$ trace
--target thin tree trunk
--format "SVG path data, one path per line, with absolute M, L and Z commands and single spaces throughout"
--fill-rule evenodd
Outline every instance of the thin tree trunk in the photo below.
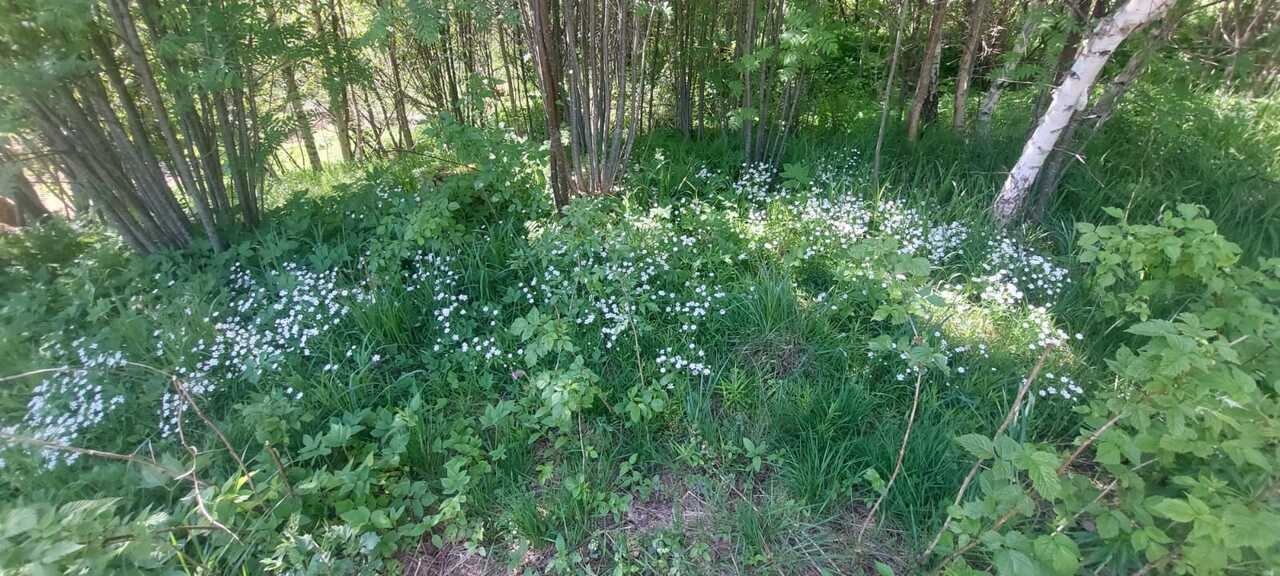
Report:
M 393 104 L 398 128 L 400 133 L 401 147 L 405 149 L 412 149 L 414 145 L 412 131 L 407 115 L 404 90 L 401 78 L 401 72 L 398 58 L 396 36 L 394 30 L 389 27 L 387 31 L 387 54 L 391 73 L 393 96 Z M 380 0 L 379 5 L 383 5 Z
M 941 29 L 945 15 L 947 0 L 935 0 L 931 21 L 921 63 L 912 106 L 909 111 L 907 123 L 907 142 L 915 142 L 918 137 L 923 112 L 933 89 L 934 72 L 937 57 L 941 43 Z
M 1089 90 L 1093 85 L 1106 62 L 1119 44 L 1137 28 L 1163 15 L 1175 0 L 1130 0 L 1114 14 L 1102 20 L 1093 31 L 1083 51 L 1078 55 L 1070 72 L 1054 91 L 1052 101 L 1036 129 L 1025 145 L 1019 159 L 1012 169 L 993 205 L 994 216 L 1001 225 L 1009 225 L 1023 209 L 1032 186 L 1036 180 L 1046 159 L 1074 114 L 1085 106 Z
M 327 53 L 323 67 L 324 73 L 324 82 L 328 96 L 329 112 L 337 134 L 342 162 L 347 163 L 354 161 L 350 130 L 350 117 L 349 104 L 342 75 L 327 60 L 333 59 L 332 50 L 340 39 L 338 17 L 332 0 L 328 0 L 329 22 L 327 26 L 324 10 L 319 0 L 312 0 L 311 5 L 313 24 L 317 38 Z
M 301 136 L 311 169 L 318 172 L 324 167 L 318 151 L 310 118 L 305 109 L 299 88 L 293 63 L 287 63 L 281 68 L 285 80 L 286 90 L 286 97 L 298 128 L 299 135 Z
M 884 91 L 882 98 L 878 133 L 874 150 L 873 169 L 873 189 L 878 192 L 880 188 L 880 171 L 882 147 L 886 131 L 887 121 L 901 44 L 902 30 L 906 14 L 905 7 L 909 0 L 899 0 L 896 19 L 894 45 L 891 54 L 889 71 L 886 79 Z
M 281 70 L 286 89 L 286 99 L 300 135 L 312 170 L 317 171 L 322 170 L 322 163 L 314 137 L 314 133 L 310 118 L 306 112 L 296 76 L 295 64 L 292 58 L 286 55 L 283 59 Z M 269 24 L 273 27 L 278 26 L 276 9 L 274 3 L 268 3 L 267 12 Z
M 1105 12 L 1106 8 L 1105 0 L 1080 0 L 1074 4 L 1068 3 L 1067 5 L 1075 19 L 1076 27 L 1069 32 L 1058 55 L 1056 62 L 1053 68 L 1053 75 L 1041 90 L 1032 111 L 1032 118 L 1036 119 L 1042 115 L 1051 95 L 1051 87 L 1058 85 L 1075 61 L 1076 55 L 1081 46 L 1081 42 L 1084 31 L 1092 19 L 1100 18 Z
M 568 203 L 570 193 L 567 161 L 560 133 L 561 120 L 558 107 L 560 78 L 558 74 L 557 39 L 553 37 L 551 18 L 548 2 L 553 0 L 528 0 L 521 5 L 529 44 L 538 68 L 547 131 L 550 144 L 550 175 L 553 203 L 557 212 L 562 212 Z
M 7 164 L 10 172 L 8 176 L 10 190 L 20 218 L 19 225 L 25 225 L 29 221 L 37 221 L 49 216 L 50 212 L 40 199 L 38 193 L 24 173 L 22 168 L 8 144 L 8 137 L 0 134 L 0 162 Z M 0 177 L 4 176 L 4 172 L 0 172 Z
M 154 109 L 156 119 L 178 175 L 184 189 L 192 200 L 199 220 L 215 251 L 222 251 L 226 247 L 217 230 L 209 204 L 201 193 L 189 163 L 166 111 L 164 103 L 125 0 L 107 0 L 114 20 L 140 81 Z
M 1066 163 L 1073 158 L 1080 158 L 1084 148 L 1111 116 L 1116 105 L 1146 66 L 1149 60 L 1171 37 L 1181 19 L 1185 14 L 1185 10 L 1179 10 L 1165 17 L 1160 28 L 1142 48 L 1129 57 L 1124 67 L 1110 82 L 1088 112 L 1077 112 L 1062 133 L 1060 140 L 1063 144 L 1054 151 L 1046 162 L 1038 181 L 1035 217 L 1040 218 L 1047 209 L 1049 201 L 1055 193 L 1065 172 Z M 1083 137 L 1076 139 L 1076 132 L 1083 127 L 1085 131 Z
M 956 81 L 953 121 L 953 129 L 962 133 L 966 128 L 966 107 L 973 65 L 976 57 L 979 42 L 982 36 L 985 17 L 992 0 L 974 0 L 968 24 L 969 28 L 969 35 L 965 44 L 959 66 Z
M 1015 41 L 1012 53 L 1008 57 L 998 76 L 992 82 L 979 109 L 977 121 L 979 135 L 985 138 L 989 135 L 991 122 L 1004 87 L 1010 82 L 1013 73 L 1027 51 L 1037 20 L 1036 13 L 1042 5 L 1043 0 L 1031 0 L 1024 12 L 1020 29 Z

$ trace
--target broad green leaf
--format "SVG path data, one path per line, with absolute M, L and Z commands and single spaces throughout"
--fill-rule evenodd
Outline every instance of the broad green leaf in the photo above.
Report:
M 975 457 L 984 460 L 994 458 L 995 454 L 995 445 L 990 439 L 980 434 L 972 433 L 958 437 L 956 440 L 965 450 Z
M 1180 523 L 1187 523 L 1191 522 L 1196 518 L 1196 514 L 1190 504 L 1183 500 L 1170 498 L 1163 498 L 1154 503 L 1147 506 L 1148 510 L 1154 514 L 1171 520 Z
M 9 512 L 5 519 L 4 528 L 4 536 L 7 538 L 23 534 L 36 526 L 38 522 L 38 515 L 36 509 L 25 507 L 15 509 Z
M 1045 564 L 1051 567 L 1054 573 L 1060 575 L 1069 575 L 1076 574 L 1080 563 L 1079 550 L 1075 542 L 1064 534 L 1055 534 L 1048 536 L 1042 536 L 1036 539 L 1034 546 L 1035 555 Z
M 1001 549 L 993 555 L 992 562 L 996 568 L 997 576 L 1026 576 L 1039 574 L 1042 572 L 1037 565 L 1031 558 L 1021 551 L 1009 549 Z
M 371 513 L 368 508 L 361 506 L 342 513 L 340 516 L 345 522 L 353 527 L 359 528 L 365 524 L 370 519 Z

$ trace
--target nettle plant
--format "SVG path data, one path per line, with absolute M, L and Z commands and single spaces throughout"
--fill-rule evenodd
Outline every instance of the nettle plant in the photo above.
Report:
M 922 558 L 950 574 L 984 573 L 982 565 L 998 574 L 1075 574 L 1082 570 L 1128 573 L 1218 574 L 1232 572 L 1260 573 L 1280 564 L 1280 474 L 1276 474 L 1280 456 L 1280 350 L 1280 259 L 1263 260 L 1254 268 L 1239 264 L 1240 249 L 1220 235 L 1203 207 L 1182 204 L 1153 224 L 1078 225 L 1081 262 L 1089 266 L 1089 284 L 1116 322 L 1129 321 L 1125 340 L 1107 362 L 1116 380 L 1081 410 L 1085 427 L 1070 448 L 1019 442 L 999 430 L 993 435 L 968 434 L 957 440 L 977 460 L 942 530 Z M 1028 377 L 1009 416 L 1015 416 L 1028 384 L 1037 377 L 1039 366 Z M 963 495 L 976 475 L 979 496 L 965 501 Z

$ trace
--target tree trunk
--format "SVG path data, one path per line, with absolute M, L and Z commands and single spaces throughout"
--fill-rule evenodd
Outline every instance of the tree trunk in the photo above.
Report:
M 1007 226 L 1022 212 L 1031 188 L 1036 180 L 1045 161 L 1074 114 L 1085 106 L 1089 92 L 1104 65 L 1119 44 L 1137 28 L 1163 15 L 1175 0 L 1130 0 L 1114 14 L 1102 20 L 1093 31 L 1084 49 L 1077 57 L 1069 73 L 1055 90 L 1048 108 L 1024 147 L 1020 157 L 1012 169 L 993 205 L 994 216 L 1001 225 Z
M 314 136 L 314 132 L 310 118 L 305 109 L 299 88 L 293 63 L 286 63 L 282 69 L 286 87 L 286 97 L 298 128 L 299 133 L 302 139 L 311 169 L 318 172 L 322 169 L 323 165 Z
M 946 10 L 947 0 L 935 0 L 930 26 L 923 52 L 923 57 L 920 65 L 913 103 L 909 111 L 907 123 L 907 140 L 914 143 L 918 137 L 922 115 L 928 100 L 933 91 L 933 82 L 936 60 L 941 44 L 941 30 Z
M 1086 113 L 1077 113 L 1064 130 L 1060 138 L 1063 144 L 1054 151 L 1046 162 L 1037 184 L 1037 201 L 1035 215 L 1038 219 L 1046 210 L 1050 199 L 1055 193 L 1065 172 L 1066 163 L 1073 158 L 1081 158 L 1084 148 L 1111 116 L 1118 102 L 1145 68 L 1148 61 L 1162 46 L 1168 42 L 1186 11 L 1179 10 L 1165 17 L 1160 28 L 1142 48 L 1130 56 L 1122 70 L 1110 81 L 1097 100 Z M 1082 128 L 1086 131 L 1081 138 L 1076 138 L 1077 131 Z
M 886 132 L 887 120 L 901 44 L 902 30 L 906 14 L 905 7 L 909 0 L 900 0 L 897 9 L 894 46 L 891 55 L 889 69 L 882 98 L 878 133 L 874 150 L 873 171 L 873 182 L 874 190 L 878 192 L 880 188 L 880 170 L 882 146 Z
M 216 228 L 210 206 L 200 191 L 189 163 L 166 111 L 163 100 L 143 48 L 131 15 L 125 0 L 109 0 L 108 3 L 118 30 L 141 83 L 153 107 L 156 119 L 180 180 L 184 189 L 192 200 L 201 224 L 215 251 L 221 251 L 226 247 Z
M 311 6 L 314 30 L 326 53 L 323 64 L 325 85 L 329 103 L 329 112 L 337 134 L 341 156 L 344 163 L 352 162 L 354 158 L 350 130 L 350 113 L 344 78 L 340 70 L 335 70 L 330 60 L 336 59 L 331 51 L 345 49 L 337 46 L 340 36 L 338 16 L 332 0 L 328 0 L 327 7 L 329 14 L 329 24 L 326 26 L 324 10 L 319 0 L 312 0 Z
M 979 135 L 983 137 L 989 135 L 991 122 L 1003 89 L 1010 81 L 1014 71 L 1027 51 L 1030 42 L 1030 38 L 1037 22 L 1037 12 L 1042 5 L 1042 0 L 1032 0 L 1028 5 L 1022 17 L 1022 23 L 1011 54 L 1007 57 L 1006 61 L 999 74 L 992 82 L 979 109 L 977 121 Z
M 1084 31 L 1092 19 L 1101 18 L 1106 10 L 1106 0 L 1080 0 L 1074 4 L 1067 4 L 1075 20 L 1076 27 L 1070 31 L 1065 39 L 1054 66 L 1052 78 L 1045 83 L 1033 107 L 1032 114 L 1033 119 L 1038 118 L 1042 115 L 1051 95 L 1051 86 L 1056 86 L 1070 69 L 1081 46 L 1081 41 Z
M 991 0 L 974 0 L 968 24 L 969 28 L 969 35 L 962 53 L 956 80 L 953 127 L 956 131 L 961 132 L 966 129 L 966 107 L 973 65 L 982 35 L 984 22 Z
M 5 163 L 8 173 L 8 187 L 18 211 L 19 225 L 25 225 L 30 221 L 37 221 L 49 216 L 50 212 L 41 201 L 37 192 L 24 173 L 22 167 L 9 147 L 7 136 L 0 135 L 0 162 Z M 0 171 L 0 178 L 4 178 L 5 173 Z
M 560 133 L 561 120 L 558 107 L 559 95 L 559 59 L 557 53 L 557 39 L 553 34 L 549 2 L 554 0 L 525 0 L 521 5 L 529 45 L 538 68 L 538 79 L 542 94 L 546 128 L 550 146 L 550 179 L 553 203 L 557 212 L 561 212 L 567 206 L 570 194 L 568 172 L 569 168 Z
M 318 172 L 322 169 L 322 163 L 315 140 L 311 121 L 306 112 L 297 80 L 294 59 L 288 55 L 284 55 L 281 69 L 281 73 L 284 79 L 286 90 L 286 99 L 302 139 L 311 169 Z M 268 3 L 267 13 L 269 24 L 273 27 L 278 26 L 276 10 L 274 4 Z
M 389 25 L 387 32 L 387 55 L 391 74 L 393 97 L 393 104 L 397 125 L 400 135 L 401 147 L 405 149 L 412 149 L 414 145 L 412 131 L 407 115 L 404 90 L 401 78 L 401 73 L 397 51 L 397 44 L 395 32 Z M 383 1 L 379 0 L 378 5 L 383 6 Z

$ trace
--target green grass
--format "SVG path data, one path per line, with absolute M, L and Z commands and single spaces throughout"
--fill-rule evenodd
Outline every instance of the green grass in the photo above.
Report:
M 893 137 L 886 144 L 885 188 L 870 191 L 865 179 L 874 124 L 853 121 L 850 134 L 799 134 L 788 161 L 814 167 L 832 151 L 862 150 L 848 187 L 874 214 L 899 197 L 933 225 L 958 220 L 971 230 L 958 255 L 908 278 L 894 249 L 874 253 L 881 213 L 866 238 L 805 256 L 817 226 L 784 202 L 755 207 L 731 190 L 738 162 L 725 138 L 690 144 L 663 132 L 641 140 L 625 196 L 583 201 L 562 220 L 549 215 L 535 152 L 480 131 L 468 146 L 447 152 L 481 169 L 430 179 L 444 167 L 415 156 L 378 166 L 288 174 L 271 185 L 275 203 L 264 225 L 223 255 L 171 254 L 141 262 L 97 231 L 75 232 L 57 224 L 0 242 L 6 268 L 0 361 L 12 373 L 76 362 L 51 346 L 92 343 L 169 371 L 199 369 L 198 343 L 209 341 L 243 296 L 229 286 L 234 262 L 274 294 L 292 282 L 271 275 L 290 262 L 315 272 L 333 272 L 347 313 L 259 373 L 217 372 L 219 388 L 198 400 L 248 462 L 258 489 L 237 493 L 236 466 L 199 419 L 184 420 L 215 517 L 240 534 L 240 541 L 199 534 L 155 548 L 178 571 L 253 572 L 327 557 L 340 572 L 348 561 L 377 570 L 464 544 L 484 550 L 492 563 L 563 573 L 861 573 L 877 560 L 902 568 L 938 527 L 971 460 L 953 438 L 994 429 L 1039 353 L 1028 307 L 984 302 L 980 284 L 991 226 L 985 210 L 1021 139 L 1023 107 L 1012 101 L 990 142 L 970 143 L 935 126 L 913 147 Z M 1090 147 L 1088 170 L 1072 169 L 1044 222 L 1023 231 L 1021 241 L 1074 271 L 1072 222 L 1100 219 L 1103 206 L 1121 206 L 1138 222 L 1177 200 L 1207 203 L 1226 231 L 1249 255 L 1276 255 L 1280 236 L 1273 112 L 1254 102 L 1216 109 L 1214 97 L 1152 94 L 1177 107 L 1178 122 L 1140 104 L 1123 112 Z M 130 516 L 169 509 L 175 522 L 204 522 L 181 482 L 146 481 L 141 467 L 88 458 L 46 470 L 37 454 L 10 446 L 0 478 L 8 505 L 120 496 Z M 124 368 L 93 371 L 92 381 L 128 399 L 96 425 L 69 439 L 76 446 L 188 463 L 182 443 L 156 428 L 167 380 Z M 895 356 L 869 358 L 872 339 L 917 334 L 934 347 L 957 346 L 947 371 L 929 370 L 902 468 L 868 545 L 856 548 L 853 533 L 877 495 L 863 473 L 891 474 L 910 410 L 914 380 Z M 1090 387 L 1106 384 L 1105 357 L 1122 341 L 1078 281 L 1058 297 L 1047 318 L 1074 337 L 1051 358 L 1050 368 Z M 1064 444 L 1080 425 L 1069 403 L 1037 398 L 1009 430 L 1014 437 Z M 902 305 L 918 289 L 955 286 L 954 301 L 904 323 L 875 317 L 877 310 Z M 443 287 L 413 280 L 414 258 L 427 252 L 454 257 L 455 284 Z M 37 377 L 8 381 L 0 392 L 0 421 L 21 424 Z M 480 183 L 489 153 L 530 153 L 525 164 Z M 614 305 L 634 305 L 638 311 L 611 342 L 599 324 Z M 305 451 L 340 422 L 361 429 L 318 456 Z M 369 529 L 349 513 L 357 508 L 398 513 L 396 521 Z M 675 370 L 658 359 L 679 353 L 707 366 L 697 374 Z M 715 296 L 700 317 L 671 307 L 703 301 L 702 283 Z M 316 547 L 297 559 L 284 552 L 304 533 Z M 522 338 L 517 327 L 536 308 L 545 322 Z M 440 297 L 466 295 L 443 326 Z M 494 360 L 472 351 L 489 340 L 506 354 Z M 387 548 L 362 552 L 361 533 L 375 534 Z M 269 441 L 283 458 L 287 487 L 266 446 Z M 431 194 L 441 194 L 464 208 L 443 211 Z M 605 262 L 638 267 L 610 278 Z M 521 354 L 546 340 L 548 348 L 535 360 Z M 720 175 L 707 182 L 693 176 L 704 165 Z M 655 274 L 641 284 L 636 272 L 652 264 Z M 540 389 L 540 375 L 565 376 Z

